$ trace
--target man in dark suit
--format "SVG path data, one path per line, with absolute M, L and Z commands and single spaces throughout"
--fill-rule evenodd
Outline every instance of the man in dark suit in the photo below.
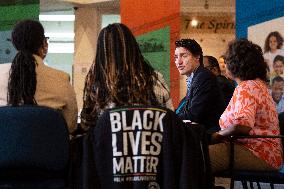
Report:
M 175 59 L 175 63 L 177 68 L 181 75 L 186 75 L 187 77 L 186 81 L 187 85 L 187 93 L 180 103 L 176 110 L 176 114 L 183 120 L 188 120 L 204 125 L 207 131 L 211 132 L 219 130 L 219 119 L 225 108 L 223 96 L 217 83 L 216 77 L 208 70 L 203 66 L 203 54 L 202 49 L 196 41 L 192 39 L 182 39 L 177 41 L 176 40 Z

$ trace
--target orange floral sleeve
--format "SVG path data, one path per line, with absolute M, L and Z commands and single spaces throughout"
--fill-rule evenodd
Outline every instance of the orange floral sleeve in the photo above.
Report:
M 240 83 L 235 90 L 232 98 L 228 106 L 222 115 L 219 122 L 221 129 L 225 129 L 234 125 L 242 125 L 247 126 L 252 128 L 250 132 L 251 135 L 275 135 L 279 134 L 278 114 L 277 114 L 274 102 L 273 101 L 264 82 L 260 80 L 248 80 Z M 247 148 L 254 154 L 258 157 L 266 161 L 267 163 L 276 168 L 280 168 L 282 164 L 282 149 L 281 145 L 280 140 L 276 139 L 255 139 L 251 140 L 240 140 L 240 144 L 244 145 Z

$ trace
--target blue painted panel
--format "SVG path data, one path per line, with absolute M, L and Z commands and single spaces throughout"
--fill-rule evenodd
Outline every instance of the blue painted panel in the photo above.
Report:
M 284 16 L 284 0 L 236 0 L 236 32 L 237 38 L 247 38 L 247 30 L 249 26 L 257 24 L 277 18 Z

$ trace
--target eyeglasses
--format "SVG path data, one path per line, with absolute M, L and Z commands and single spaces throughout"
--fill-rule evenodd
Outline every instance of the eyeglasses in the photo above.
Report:
M 44 39 L 49 43 L 49 37 L 45 37 L 44 35 Z

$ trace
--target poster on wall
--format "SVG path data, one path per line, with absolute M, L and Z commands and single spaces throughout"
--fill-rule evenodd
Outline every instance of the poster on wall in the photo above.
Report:
M 170 27 L 166 27 L 152 32 L 147 33 L 137 37 L 137 40 L 139 44 L 140 49 L 143 55 L 154 68 L 156 70 L 163 74 L 164 78 L 168 85 L 169 87 L 170 85 L 170 33 Z
M 11 62 L 16 53 L 16 51 L 11 42 L 11 33 L 12 29 L 16 22 L 23 19 L 29 19 L 38 20 L 39 10 L 39 0 L 21 0 L 15 1 L 5 0 L 1 0 L 0 5 L 0 64 L 3 63 Z
M 251 26 L 248 29 L 248 39 L 257 44 L 262 48 L 265 61 L 268 65 L 269 69 L 269 74 L 270 80 L 273 80 L 276 76 L 280 76 L 284 78 L 284 50 L 283 46 L 284 36 L 284 17 L 280 17 L 280 18 L 275 19 Z

